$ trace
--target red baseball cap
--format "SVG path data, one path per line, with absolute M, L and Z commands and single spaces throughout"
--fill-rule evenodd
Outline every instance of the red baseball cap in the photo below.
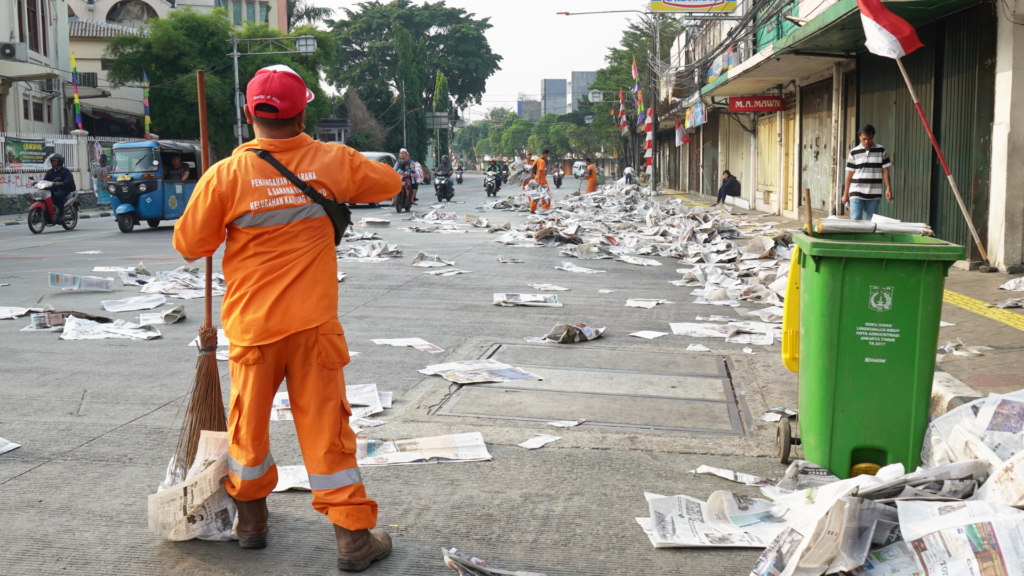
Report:
M 248 84 L 246 90 L 247 100 L 246 107 L 253 116 L 275 119 L 286 119 L 295 117 L 305 108 L 306 104 L 314 99 L 314 94 L 308 89 L 300 76 L 288 66 L 282 65 L 273 65 L 259 70 Z M 278 113 L 255 111 L 255 105 L 261 103 L 270 104 L 278 109 Z

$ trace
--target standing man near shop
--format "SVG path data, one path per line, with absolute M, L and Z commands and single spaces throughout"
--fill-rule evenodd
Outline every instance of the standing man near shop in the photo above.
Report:
M 893 194 L 891 190 L 889 169 L 891 163 L 885 148 L 874 143 L 875 129 L 871 124 L 865 124 L 858 132 L 860 144 L 849 152 L 846 170 L 845 190 L 842 199 L 843 204 L 849 203 L 851 220 L 871 220 L 879 206 L 884 184 L 885 197 L 888 202 L 893 202 Z
M 266 498 L 279 480 L 269 441 L 269 419 L 273 399 L 284 377 L 313 497 L 312 505 L 333 523 L 337 542 L 339 570 L 362 571 L 391 552 L 391 539 L 384 530 L 375 530 L 378 504 L 367 497 L 356 460 L 356 438 L 349 424 L 350 411 L 342 369 L 349 361 L 348 348 L 338 316 L 337 265 L 332 221 L 323 208 L 295 187 L 275 167 L 252 151 L 265 150 L 285 168 L 330 200 L 357 203 L 381 202 L 395 196 L 402 186 L 398 173 L 344 145 L 316 141 L 304 133 L 305 106 L 314 97 L 298 74 L 280 64 L 259 70 L 247 87 L 246 120 L 253 125 L 256 139 L 236 148 L 231 157 L 212 166 L 199 181 L 187 208 L 175 227 L 173 247 L 189 261 L 213 255 L 227 238 L 222 264 L 227 286 L 220 315 L 231 346 L 229 358 L 232 384 L 230 392 L 228 477 L 224 483 L 238 510 L 237 534 L 241 548 L 257 549 L 266 547 L 268 516 Z

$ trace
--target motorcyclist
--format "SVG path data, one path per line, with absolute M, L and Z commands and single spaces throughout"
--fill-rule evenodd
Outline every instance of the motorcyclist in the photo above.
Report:
M 402 148 L 399 153 L 400 159 L 394 164 L 394 168 L 398 173 L 402 170 L 401 166 L 404 162 L 408 162 L 412 173 L 411 176 L 411 185 L 413 196 L 413 203 L 416 203 L 419 183 L 420 181 L 420 172 L 418 169 L 418 163 L 412 160 L 406 148 Z
M 50 157 L 50 161 L 52 168 L 46 172 L 43 178 L 44 181 L 50 181 L 54 183 L 50 189 L 51 197 L 55 212 L 57 222 L 61 222 L 64 217 L 64 205 L 70 193 L 76 190 L 75 182 L 72 173 L 64 165 L 64 157 L 59 153 L 55 153 Z
M 500 189 L 502 181 L 500 175 L 501 169 L 497 162 L 496 158 L 489 158 L 489 164 L 485 168 L 485 173 L 493 173 L 495 177 L 495 193 Z
M 449 196 L 453 194 L 453 185 L 451 180 L 452 170 L 449 161 L 449 157 L 443 154 L 440 164 L 435 171 L 435 176 L 443 176 L 448 178 L 447 183 L 447 188 L 446 192 Z

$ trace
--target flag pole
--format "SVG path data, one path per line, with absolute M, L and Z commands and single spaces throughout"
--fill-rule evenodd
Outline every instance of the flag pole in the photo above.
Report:
M 968 226 L 983 260 L 988 263 L 988 256 L 960 194 L 956 183 L 936 139 L 924 114 L 901 58 L 897 57 L 895 59 L 902 74 L 916 108 L 946 175 L 956 200 Z

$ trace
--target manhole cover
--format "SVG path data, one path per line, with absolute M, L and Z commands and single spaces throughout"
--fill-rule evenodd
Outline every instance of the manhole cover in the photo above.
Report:
M 601 349 L 518 345 L 495 345 L 483 356 L 527 369 L 543 377 L 543 381 L 523 381 L 463 386 L 442 407 L 436 415 L 534 421 L 587 419 L 586 426 L 660 430 L 713 435 L 742 435 L 744 431 L 732 386 L 723 357 L 700 356 Z

